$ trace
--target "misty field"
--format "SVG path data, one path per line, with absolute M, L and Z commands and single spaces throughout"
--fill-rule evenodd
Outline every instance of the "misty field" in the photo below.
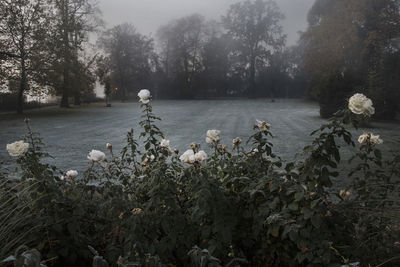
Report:
M 153 103 L 154 113 L 163 119 L 158 124 L 165 134 L 166 138 L 170 140 L 172 148 L 177 148 L 182 152 L 188 148 L 190 143 L 198 141 L 207 152 L 209 148 L 205 141 L 205 134 L 208 129 L 217 129 L 221 130 L 222 143 L 226 144 L 231 147 L 233 138 L 240 137 L 246 141 L 257 119 L 264 120 L 272 125 L 271 131 L 275 136 L 272 141 L 275 151 L 286 160 L 292 160 L 299 157 L 303 147 L 310 143 L 312 139 L 308 134 L 319 127 L 326 121 L 319 117 L 318 105 L 300 100 L 278 100 L 273 103 L 266 99 L 257 100 L 212 100 L 196 101 L 160 100 Z M 51 108 L 41 110 L 29 111 L 27 116 L 31 119 L 31 125 L 34 131 L 40 133 L 44 140 L 48 151 L 55 159 L 50 162 L 63 170 L 74 169 L 81 171 L 86 169 L 88 161 L 86 157 L 91 149 L 97 149 L 106 152 L 105 143 L 111 143 L 118 154 L 123 145 L 126 132 L 133 128 L 137 138 L 140 130 L 139 124 L 141 112 L 139 103 L 113 103 L 112 108 L 105 108 L 102 103 L 83 107 L 60 110 Z M 20 139 L 26 132 L 23 117 L 9 114 L 0 114 L 0 161 L 3 167 L 10 167 L 14 160 L 8 154 L 5 148 L 6 144 Z M 383 150 L 393 149 L 393 141 L 400 138 L 400 124 L 392 123 L 372 122 L 370 131 L 380 134 L 384 141 Z M 363 132 L 363 128 L 357 131 L 352 130 L 354 141 Z

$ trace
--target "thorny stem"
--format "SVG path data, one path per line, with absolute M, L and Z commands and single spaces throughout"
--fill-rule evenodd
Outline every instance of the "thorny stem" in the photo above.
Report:
M 36 150 L 35 142 L 34 141 L 33 137 L 33 133 L 29 124 L 29 120 L 28 118 L 24 118 L 26 119 L 24 120 L 26 124 L 28 131 L 28 135 L 32 144 L 34 150 Z

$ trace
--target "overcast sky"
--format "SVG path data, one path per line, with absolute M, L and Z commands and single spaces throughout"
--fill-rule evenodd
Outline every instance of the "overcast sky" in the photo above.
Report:
M 240 1 L 238 0 L 98 0 L 103 14 L 103 16 L 108 28 L 118 24 L 126 22 L 133 23 L 140 33 L 155 35 L 159 26 L 163 25 L 174 19 L 195 13 L 203 14 L 207 19 L 219 19 L 221 15 L 224 15 L 230 4 Z M 282 23 L 284 27 L 284 31 L 288 35 L 287 42 L 288 46 L 296 43 L 298 37 L 297 31 L 304 31 L 307 25 L 306 20 L 307 13 L 315 0 L 275 0 L 286 17 Z

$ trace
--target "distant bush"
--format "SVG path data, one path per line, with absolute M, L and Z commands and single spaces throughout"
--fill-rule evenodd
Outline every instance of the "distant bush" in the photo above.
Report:
M 0 111 L 11 111 L 16 110 L 17 104 L 17 98 L 16 94 L 10 93 L 0 93 Z M 30 109 L 48 106 L 50 105 L 54 105 L 54 103 L 40 103 L 37 101 L 31 101 L 27 102 L 24 102 L 24 109 Z
M 184 154 L 171 149 L 170 143 L 156 125 L 157 118 L 152 112 L 149 93 L 141 92 L 143 113 L 141 122 L 142 132 L 136 135 L 132 129 L 126 136 L 126 145 L 119 155 L 115 154 L 110 143 L 106 145 L 109 155 L 97 150 L 91 151 L 88 157 L 91 166 L 81 176 L 75 171 L 62 172 L 42 162 L 42 158 L 48 156 L 43 150 L 43 143 L 37 134 L 31 131 L 27 119 L 28 133 L 24 140 L 7 146 L 8 151 L 17 158 L 21 173 L 21 180 L 3 180 L 1 194 L 19 209 L 0 218 L 4 221 L 18 221 L 21 215 L 33 217 L 31 222 L 41 230 L 30 232 L 31 227 L 20 224 L 0 224 L 0 243 L 8 247 L 0 256 L 5 257 L 13 254 L 18 244 L 9 242 L 4 233 L 25 233 L 19 243 L 38 250 L 48 266 L 107 266 L 106 260 L 111 266 L 313 266 L 360 266 L 375 265 L 387 261 L 387 266 L 398 261 L 400 233 L 399 225 L 400 153 L 385 159 L 379 149 L 380 137 L 369 133 L 359 136 L 360 150 L 351 158 L 355 168 L 348 174 L 338 168 L 341 161 L 340 144 L 354 146 L 351 134 L 346 128 L 350 124 L 356 126 L 374 111 L 371 103 L 361 95 L 352 97 L 348 110 L 338 112 L 330 122 L 314 132 L 315 140 L 305 148 L 306 158 L 300 162 L 286 162 L 273 152 L 270 140 L 272 126 L 263 121 L 257 121 L 248 142 L 253 148 L 247 152 L 239 138 L 232 139 L 232 150 L 222 143 L 220 131 L 210 129 L 205 136 L 212 150 L 208 155 L 194 142 Z M 349 181 L 349 188 L 335 188 L 332 177 Z M 27 207 L 19 206 L 12 200 L 21 196 L 29 200 Z M 143 146 L 139 145 L 138 140 L 143 140 Z M 14 190 L 7 190 L 12 183 Z

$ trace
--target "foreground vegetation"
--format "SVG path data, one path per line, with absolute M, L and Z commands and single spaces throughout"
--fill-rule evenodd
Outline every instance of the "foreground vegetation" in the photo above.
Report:
M 363 133 L 358 140 L 360 148 L 351 160 L 356 167 L 349 173 L 339 171 L 341 146 L 356 146 L 347 127 L 360 125 L 375 113 L 372 102 L 363 95 L 354 95 L 349 102 L 349 109 L 338 112 L 330 122 L 314 132 L 315 140 L 304 149 L 307 156 L 302 162 L 286 162 L 273 152 L 271 142 L 273 125 L 258 120 L 248 141 L 252 149 L 246 152 L 239 137 L 232 140 L 232 150 L 222 143 L 221 134 L 218 130 L 207 130 L 206 140 L 212 150 L 208 154 L 195 143 L 184 153 L 173 150 L 156 123 L 158 119 L 152 112 L 149 91 L 145 90 L 138 93 L 143 107 L 142 132 L 137 134 L 132 130 L 126 135 L 126 145 L 119 155 L 115 154 L 111 144 L 106 144 L 109 155 L 93 149 L 88 155 L 89 169 L 83 175 L 73 170 L 65 172 L 42 162 L 47 155 L 39 135 L 32 132 L 27 118 L 28 133 L 24 140 L 7 145 L 8 152 L 18 160 L 21 176 L 20 180 L 7 179 L 7 173 L 1 173 L 0 257 L 19 266 L 42 262 L 48 266 L 165 266 L 337 266 L 343 264 L 350 266 L 396 266 L 400 258 L 399 199 L 400 153 L 395 151 L 393 155 L 382 155 L 379 149 L 380 137 L 371 133 Z M 332 182 L 333 177 L 349 180 L 349 188 L 336 188 Z

